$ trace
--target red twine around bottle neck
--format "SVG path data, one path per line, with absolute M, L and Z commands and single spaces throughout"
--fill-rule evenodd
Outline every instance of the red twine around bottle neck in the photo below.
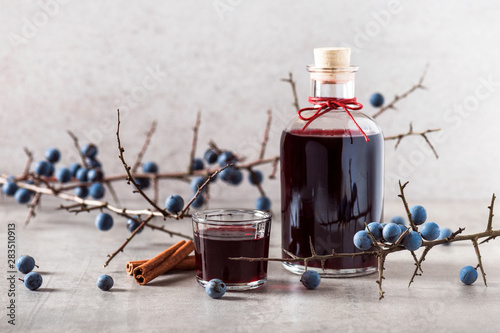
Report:
M 309 97 L 308 102 L 314 105 L 319 105 L 319 108 L 315 107 L 309 107 L 303 108 L 298 111 L 298 117 L 302 120 L 306 121 L 306 123 L 302 129 L 303 131 L 316 119 L 334 109 L 343 108 L 347 114 L 357 127 L 360 131 L 364 137 L 366 142 L 370 141 L 368 137 L 365 132 L 364 132 L 351 114 L 349 110 L 360 110 L 364 107 L 362 104 L 357 102 L 356 98 L 347 99 L 343 99 L 328 97 Z M 312 116 L 306 117 L 302 116 L 303 111 L 316 111 Z

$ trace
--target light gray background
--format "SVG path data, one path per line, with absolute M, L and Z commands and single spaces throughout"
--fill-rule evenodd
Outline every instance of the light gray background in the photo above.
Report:
M 159 161 L 162 171 L 184 170 L 191 139 L 190 131 L 198 109 L 203 112 L 198 155 L 202 154 L 209 139 L 252 158 L 257 155 L 268 108 L 273 109 L 274 121 L 267 156 L 278 154 L 281 130 L 294 115 L 289 85 L 279 81 L 292 71 L 296 76 L 301 103 L 305 107 L 308 94 L 308 75 L 304 67 L 313 61 L 313 47 L 342 45 L 353 47 L 352 62 L 361 66 L 357 79 L 357 94 L 369 115 L 376 111 L 367 103 L 371 93 L 381 91 L 389 101 L 393 95 L 405 91 L 418 80 L 427 62 L 431 65 L 425 83 L 429 90 L 420 91 L 398 104 L 398 111 L 389 111 L 377 120 L 387 136 L 405 132 L 412 121 L 416 130 L 443 128 L 442 136 L 430 135 L 441 157 L 437 161 L 419 137 L 404 140 L 396 152 L 388 142 L 386 157 L 386 198 L 395 198 L 397 178 L 411 181 L 410 193 L 413 199 L 488 199 L 500 184 L 498 140 L 500 69 L 498 63 L 500 48 L 498 36 L 500 5 L 494 1 L 420 1 L 416 2 L 372 1 L 143 1 L 139 2 L 105 1 L 9 1 L 2 0 L 0 7 L 0 105 L 1 132 L 0 169 L 2 173 L 17 173 L 23 168 L 25 159 L 22 147 L 30 147 L 40 159 L 46 146 L 58 146 L 62 151 L 65 165 L 75 160 L 74 149 L 65 131 L 70 128 L 84 141 L 97 142 L 101 150 L 100 157 L 108 174 L 122 171 L 117 159 L 114 133 L 117 107 L 123 110 L 123 136 L 129 159 L 133 159 L 152 120 L 159 120 L 158 132 L 145 159 Z M 251 207 L 256 194 L 255 189 L 245 186 L 234 189 L 219 185 L 214 194 L 248 198 Z M 279 203 L 279 181 L 264 184 L 276 207 Z M 188 195 L 189 191 L 184 185 L 164 183 L 163 197 L 175 191 Z M 155 82 L 151 78 L 151 71 L 162 73 Z

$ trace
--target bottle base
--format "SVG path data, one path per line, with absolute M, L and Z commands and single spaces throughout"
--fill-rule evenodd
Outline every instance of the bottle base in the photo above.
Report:
M 318 272 L 321 277 L 330 278 L 335 278 L 356 277 L 373 274 L 378 271 L 377 266 L 372 266 L 359 268 L 345 269 L 327 269 L 323 270 L 322 268 L 308 266 L 308 270 L 314 271 Z M 305 266 L 292 263 L 288 262 L 282 262 L 284 268 L 290 272 L 295 274 L 302 275 L 305 271 Z

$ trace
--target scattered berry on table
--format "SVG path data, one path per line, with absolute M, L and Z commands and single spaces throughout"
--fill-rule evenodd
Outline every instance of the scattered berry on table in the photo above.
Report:
M 261 171 L 257 170 L 253 170 L 253 174 L 252 172 L 249 173 L 248 178 L 250 184 L 255 185 L 261 184 L 263 180 L 263 175 Z
M 384 240 L 387 242 L 393 243 L 394 242 L 398 239 L 401 234 L 401 231 L 400 226 L 394 223 L 389 223 L 383 228 L 383 232 L 382 232 Z
M 40 176 L 45 176 L 46 174 L 49 169 L 49 162 L 43 160 L 41 161 L 40 161 L 35 165 L 34 170 L 35 174 L 39 175 Z
M 422 224 L 419 229 L 423 239 L 430 241 L 438 239 L 438 238 L 440 234 L 440 230 L 439 225 L 434 222 L 429 221 Z
M 132 219 L 128 219 L 127 222 L 127 228 L 131 233 L 135 231 L 140 225 L 141 223 L 139 221 Z M 137 232 L 137 233 L 141 233 L 143 229 L 142 229 Z M 137 217 L 136 218 L 137 220 Z
M 464 284 L 469 285 L 473 284 L 476 281 L 478 277 L 478 273 L 476 269 L 472 266 L 465 266 L 460 270 L 459 275 L 460 279 Z
M 366 230 L 360 230 L 354 235 L 353 240 L 354 245 L 359 249 L 363 251 L 368 250 L 372 245 L 372 239 L 369 234 Z
M 303 273 L 300 280 L 304 286 L 308 289 L 316 289 L 319 285 L 321 281 L 321 278 L 318 272 L 308 270 Z
M 206 284 L 205 289 L 206 293 L 212 298 L 217 299 L 222 297 L 225 293 L 227 289 L 226 284 L 222 281 L 219 279 L 212 279 Z
M 3 184 L 2 185 L 2 192 L 8 196 L 14 196 L 18 188 L 17 184 L 14 182 L 9 180 Z
M 26 274 L 30 272 L 34 269 L 35 265 L 35 261 L 34 258 L 28 255 L 24 255 L 20 257 L 19 257 L 16 262 L 16 267 L 18 271 L 24 274 Z
M 149 161 L 143 164 L 143 172 L 146 173 L 158 173 L 159 168 L 158 167 L 156 163 L 151 161 Z
M 176 214 L 183 210 L 184 205 L 184 201 L 181 196 L 174 194 L 176 195 L 171 195 L 167 198 L 165 202 L 166 210 L 171 213 Z
M 15 193 L 15 198 L 17 202 L 21 204 L 25 204 L 29 202 L 31 198 L 31 193 L 29 190 L 22 188 L 18 188 Z
M 24 278 L 24 284 L 28 289 L 33 290 L 37 290 L 41 286 L 43 281 L 42 277 L 39 273 L 35 272 L 29 272 Z
M 402 243 L 405 248 L 410 251 L 415 251 L 419 249 L 421 247 L 422 243 L 422 238 L 420 234 L 416 231 L 411 231 L 406 235 L 404 237 Z
M 101 213 L 96 217 L 95 222 L 95 224 L 98 229 L 102 231 L 107 231 L 111 229 L 113 225 L 113 220 L 112 216 L 106 213 Z
M 227 165 L 228 164 L 236 162 L 236 158 L 232 152 L 230 151 L 226 151 L 222 153 L 221 153 L 218 158 L 217 161 L 219 165 L 219 166 L 223 167 Z
M 447 228 L 440 228 L 440 234 L 438 238 L 439 239 L 444 239 L 451 236 L 453 232 L 452 231 L 451 229 Z M 442 245 L 449 245 L 452 243 L 445 243 Z
M 100 183 L 93 183 L 90 187 L 89 189 L 89 193 L 91 197 L 95 199 L 99 199 L 103 198 L 105 193 L 105 189 L 103 185 Z
M 108 275 L 101 275 L 97 280 L 97 287 L 102 290 L 104 291 L 108 291 L 109 290 L 113 287 L 114 283 L 113 278 Z
M 403 217 L 399 216 L 395 216 L 391 217 L 391 218 L 389 222 L 392 223 L 398 224 L 401 225 L 406 225 L 406 221 Z
M 382 238 L 382 233 L 383 227 L 377 222 L 373 222 L 369 223 L 365 229 L 365 230 L 369 230 L 375 238 L 376 240 L 380 241 Z
M 83 146 L 81 150 L 82 155 L 83 155 L 89 158 L 93 158 L 97 155 L 98 151 L 97 147 L 93 144 L 88 144 L 84 146 Z
M 419 225 L 423 224 L 426 221 L 427 217 L 427 213 L 424 207 L 423 207 L 419 205 L 416 205 L 412 207 L 411 206 L 410 211 L 414 224 Z
M 88 196 L 89 192 L 88 188 L 85 186 L 79 186 L 74 189 L 74 194 L 79 197 L 83 199 L 84 199 Z
M 203 170 L 204 168 L 204 164 L 202 159 L 198 158 L 194 158 L 193 160 L 192 169 L 195 170 Z
M 191 207 L 197 209 L 201 208 L 204 204 L 205 200 L 203 196 L 204 195 L 198 195 L 196 199 L 191 203 Z
M 76 172 L 75 177 L 78 181 L 83 182 L 87 182 L 88 178 L 87 179 L 88 169 L 81 167 L 83 168 L 79 168 Z
M 62 183 L 66 183 L 70 181 L 72 177 L 71 172 L 68 168 L 64 167 L 60 167 L 62 168 L 57 169 L 56 173 L 56 177 L 58 181 Z
M 71 173 L 72 177 L 76 177 L 76 174 L 78 170 L 82 167 L 79 163 L 72 163 L 69 167 L 69 169 Z
M 204 156 L 205 161 L 209 164 L 214 164 L 216 161 L 217 163 L 218 155 L 213 149 L 209 149 L 205 151 Z
M 261 196 L 256 200 L 255 205 L 256 209 L 265 211 L 269 211 L 271 207 L 271 201 L 268 197 L 264 196 Z
M 50 148 L 45 151 L 45 157 L 49 162 L 53 163 L 57 163 L 60 159 L 61 155 L 59 150 L 55 148 Z
M 378 93 L 373 93 L 370 98 L 370 102 L 372 106 L 377 107 L 379 107 L 383 105 L 384 103 L 384 98 L 382 94 L 377 92 Z

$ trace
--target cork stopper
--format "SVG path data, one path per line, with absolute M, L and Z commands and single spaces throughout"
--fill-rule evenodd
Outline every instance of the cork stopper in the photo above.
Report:
M 350 67 L 350 59 L 351 49 L 344 47 L 325 47 L 321 48 L 315 48 L 314 51 L 315 67 L 320 68 L 345 68 Z

